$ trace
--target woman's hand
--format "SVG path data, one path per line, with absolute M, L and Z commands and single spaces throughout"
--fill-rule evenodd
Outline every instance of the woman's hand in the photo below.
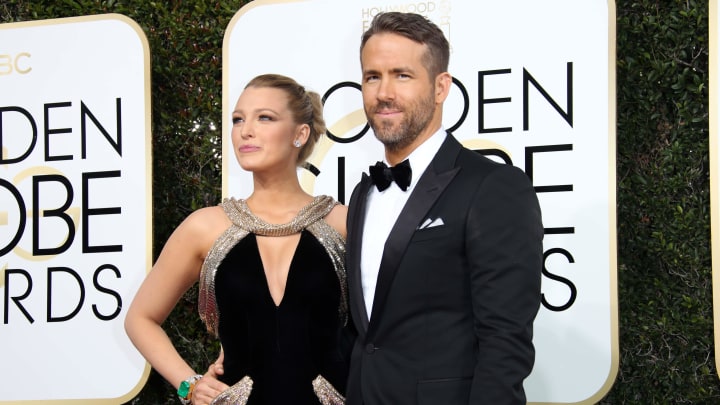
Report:
M 229 386 L 218 380 L 218 376 L 223 375 L 224 371 L 223 366 L 224 353 L 221 351 L 219 356 L 215 363 L 211 364 L 208 368 L 208 370 L 196 384 L 193 391 L 192 400 L 193 405 L 208 405 L 222 392 L 229 388 Z

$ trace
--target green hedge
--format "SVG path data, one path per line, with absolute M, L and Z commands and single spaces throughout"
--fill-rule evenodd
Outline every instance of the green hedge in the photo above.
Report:
M 617 27 L 617 137 L 620 369 L 612 391 L 600 402 L 604 404 L 720 403 L 720 382 L 714 360 L 709 217 L 708 88 L 708 2 L 687 0 L 616 1 Z M 233 15 L 247 1 L 156 1 L 138 0 L 116 1 L 65 0 L 47 1 L 7 0 L 0 4 L 0 23 L 114 12 L 133 18 L 144 30 L 150 43 L 152 59 L 154 246 L 156 255 L 175 226 L 195 208 L 218 203 L 221 195 L 221 177 L 218 154 L 221 117 L 221 62 L 223 33 Z M 204 370 L 217 354 L 217 344 L 209 339 L 195 313 L 195 289 L 189 292 L 167 321 L 166 331 L 197 370 Z M 177 404 L 173 388 L 153 372 L 147 385 L 131 404 Z
M 710 243 L 708 76 L 708 2 L 687 0 L 646 1 L 622 1 L 617 3 L 617 102 L 619 287 L 621 368 L 613 389 L 606 403 L 720 403 L 720 386 L 714 359 Z

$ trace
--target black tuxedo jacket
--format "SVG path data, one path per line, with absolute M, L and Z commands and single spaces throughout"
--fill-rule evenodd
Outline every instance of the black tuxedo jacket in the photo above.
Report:
M 522 384 L 534 365 L 534 348 L 532 342 L 533 322 L 539 308 L 543 228 L 538 200 L 528 177 L 517 167 L 498 163 L 464 147 L 449 133 L 436 156 L 418 182 L 386 241 L 379 271 L 371 317 L 366 312 L 361 283 L 360 264 L 363 223 L 373 220 L 373 212 L 366 212 L 367 195 L 372 184 L 366 173 L 353 191 L 349 204 L 347 249 L 347 268 L 351 315 L 358 334 L 353 347 L 347 393 L 347 405 L 460 404 L 513 404 L 526 402 Z M 443 225 L 418 229 L 428 219 L 442 219 Z

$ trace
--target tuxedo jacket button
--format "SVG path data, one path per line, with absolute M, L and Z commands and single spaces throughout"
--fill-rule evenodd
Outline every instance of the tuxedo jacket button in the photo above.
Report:
M 367 344 L 365 350 L 366 348 L 366 353 L 371 354 L 373 354 L 374 353 L 376 349 L 374 345 L 372 343 L 368 343 L 370 344 Z

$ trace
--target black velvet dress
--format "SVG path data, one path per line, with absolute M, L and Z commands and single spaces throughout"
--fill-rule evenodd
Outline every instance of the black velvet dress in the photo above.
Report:
M 279 305 L 275 305 L 269 290 L 255 234 L 250 232 L 231 246 L 217 265 L 214 277 L 214 294 L 218 314 L 217 332 L 224 350 L 224 375 L 219 378 L 228 385 L 232 385 L 248 375 L 254 381 L 247 405 L 321 404 L 311 382 L 320 374 L 340 392 L 344 393 L 348 367 L 339 343 L 343 322 L 338 310 L 342 300 L 341 281 L 326 248 L 313 233 L 303 229 L 289 269 L 284 295 Z

